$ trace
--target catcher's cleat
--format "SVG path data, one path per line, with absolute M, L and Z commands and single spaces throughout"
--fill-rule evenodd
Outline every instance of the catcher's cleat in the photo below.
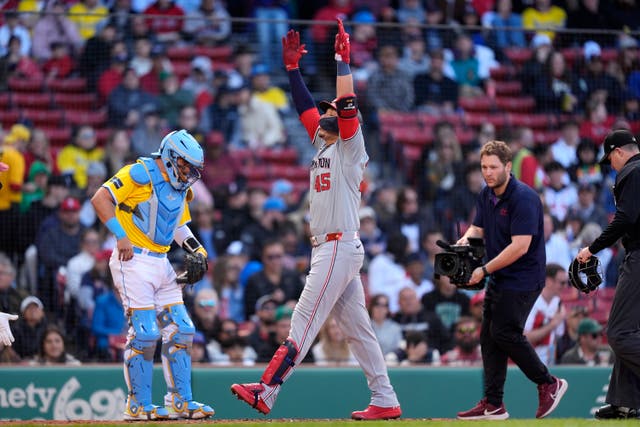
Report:
M 143 406 L 139 406 L 135 403 L 128 399 L 125 409 L 123 419 L 130 421 L 141 420 L 139 421 L 160 420 L 164 420 L 169 418 L 168 410 L 163 407 L 151 404 Z
M 231 392 L 240 400 L 244 401 L 263 414 L 268 414 L 271 409 L 266 404 L 260 395 L 265 389 L 264 385 L 260 383 L 250 383 L 246 384 L 233 384 L 231 387 Z
M 476 406 L 466 411 L 458 412 L 457 419 L 462 420 L 504 420 L 509 418 L 509 415 L 503 403 L 498 407 L 489 403 L 485 397 L 475 405 Z
M 568 383 L 566 380 L 553 377 L 554 382 L 550 384 L 542 384 L 538 385 L 539 405 L 536 414 L 536 418 L 542 418 L 550 414 L 557 406 L 568 388 Z
M 173 394 L 168 397 L 165 397 L 165 407 L 168 412 L 169 419 L 204 419 L 213 416 L 215 413 L 214 409 L 207 405 L 194 401 L 185 401 L 180 399 L 178 395 Z
M 400 417 L 402 413 L 400 406 L 390 407 L 382 407 L 374 405 L 369 405 L 365 410 L 357 411 L 352 412 L 351 418 L 355 420 L 381 420 L 396 419 Z

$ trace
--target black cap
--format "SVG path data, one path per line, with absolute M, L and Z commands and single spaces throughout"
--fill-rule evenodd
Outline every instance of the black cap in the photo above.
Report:
M 609 165 L 610 163 L 609 154 L 617 147 L 622 147 L 631 144 L 637 144 L 636 138 L 634 137 L 632 133 L 627 130 L 616 130 L 608 134 L 603 143 L 604 153 L 600 161 L 600 165 Z

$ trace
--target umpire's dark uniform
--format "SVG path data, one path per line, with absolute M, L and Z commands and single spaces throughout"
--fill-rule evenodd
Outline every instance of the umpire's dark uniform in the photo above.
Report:
M 640 408 L 640 196 L 640 154 L 635 154 L 618 170 L 614 190 L 616 210 L 613 220 L 602 233 L 588 248 L 592 255 L 613 244 L 620 238 L 626 251 L 626 255 L 620 268 L 616 291 L 608 322 L 607 333 L 608 341 L 616 356 L 606 400 L 611 405 L 635 409 Z M 605 152 L 600 164 L 610 164 L 610 153 L 616 148 L 635 143 L 635 138 L 627 131 L 614 131 L 606 138 L 604 144 Z

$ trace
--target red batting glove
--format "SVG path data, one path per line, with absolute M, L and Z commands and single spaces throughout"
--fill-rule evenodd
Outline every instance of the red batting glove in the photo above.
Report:
M 300 36 L 298 32 L 290 29 L 286 36 L 282 38 L 282 44 L 283 52 L 282 50 L 283 61 L 287 71 L 299 68 L 299 61 L 303 55 L 307 53 L 305 49 L 305 44 L 300 44 Z
M 350 47 L 349 34 L 345 30 L 341 19 L 337 19 L 338 25 L 338 32 L 335 37 L 335 42 L 334 46 L 335 50 L 335 58 L 337 61 L 341 61 L 347 64 L 351 63 L 350 62 Z

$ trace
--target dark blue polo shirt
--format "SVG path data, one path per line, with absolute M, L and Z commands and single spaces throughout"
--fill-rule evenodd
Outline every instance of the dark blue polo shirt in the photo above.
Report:
M 544 286 L 546 258 L 543 225 L 543 210 L 541 201 L 538 194 L 534 190 L 511 175 L 505 191 L 501 197 L 497 198 L 491 188 L 485 187 L 478 196 L 476 214 L 473 224 L 483 229 L 487 256 L 487 260 L 493 259 L 506 247 L 511 243 L 511 235 L 532 235 L 532 240 L 527 253 L 510 265 L 492 273 L 497 288 L 513 290 L 532 291 L 540 289 Z

